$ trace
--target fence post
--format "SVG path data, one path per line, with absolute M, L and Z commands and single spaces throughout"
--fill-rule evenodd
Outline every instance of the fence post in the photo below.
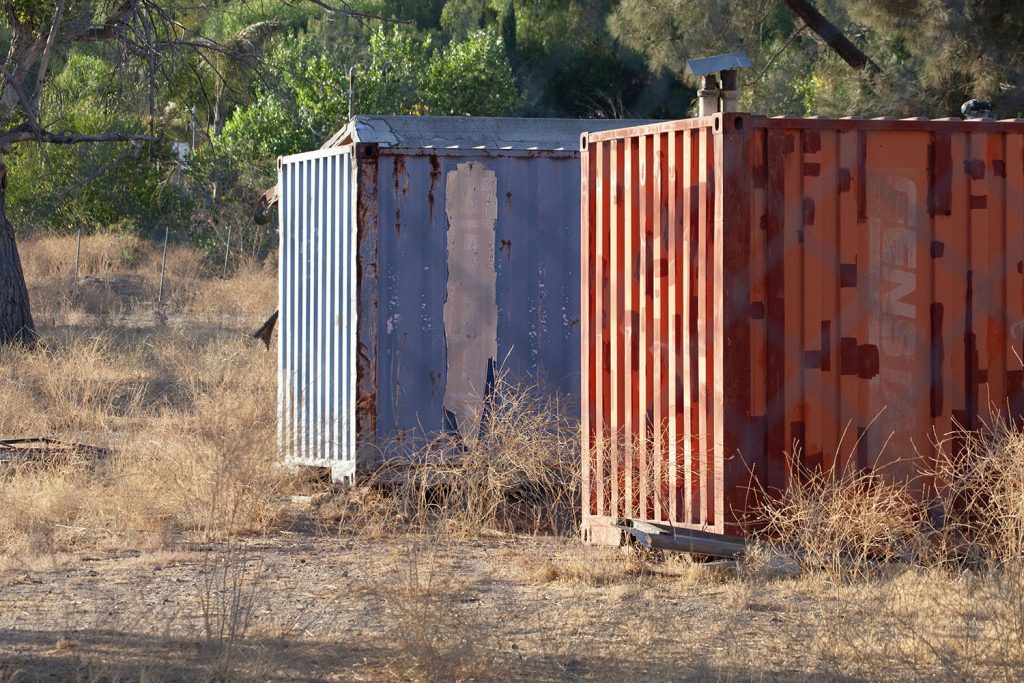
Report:
M 81 227 L 79 226 L 77 230 L 76 247 L 75 272 L 75 286 L 77 289 L 80 275 L 80 264 L 81 242 Z
M 232 226 L 233 225 L 229 224 L 225 248 L 224 265 L 223 263 L 222 279 L 226 278 L 227 273 L 230 244 L 232 230 Z
M 159 282 L 158 299 L 158 305 L 162 303 L 162 299 L 164 288 L 164 279 L 165 275 L 169 228 L 169 224 L 165 226 L 165 234 L 163 244 L 162 258 Z

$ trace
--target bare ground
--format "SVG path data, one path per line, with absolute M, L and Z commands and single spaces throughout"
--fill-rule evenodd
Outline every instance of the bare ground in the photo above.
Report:
M 799 629 L 800 614 L 791 590 L 754 599 L 735 583 L 681 560 L 645 566 L 610 548 L 590 548 L 566 539 L 500 537 L 440 543 L 418 536 L 346 540 L 299 531 L 246 541 L 236 546 L 184 545 L 173 551 L 91 553 L 55 556 L 27 564 L 9 560 L 0 577 L 0 679 L 55 680 L 246 678 L 289 680 L 364 680 L 465 677 L 482 679 L 597 680 L 708 678 L 790 679 L 815 673 L 813 664 L 788 647 L 775 648 L 765 632 L 785 625 Z M 251 597 L 251 625 L 234 640 L 209 631 L 203 617 L 218 610 L 203 603 L 233 594 Z

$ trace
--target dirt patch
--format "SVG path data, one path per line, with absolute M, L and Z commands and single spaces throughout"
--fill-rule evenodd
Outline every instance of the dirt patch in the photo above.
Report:
M 647 573 L 627 570 L 630 560 L 616 549 L 585 547 L 570 540 L 500 537 L 446 544 L 418 536 L 349 542 L 297 533 L 287 533 L 233 547 L 192 545 L 167 553 L 91 554 L 23 565 L 9 561 L 0 573 L 0 673 L 6 676 L 20 670 L 28 680 L 63 680 L 77 676 L 114 675 L 134 679 L 148 672 L 163 678 L 200 678 L 212 675 L 225 645 L 205 624 L 203 602 L 232 587 L 210 578 L 235 571 L 243 593 L 252 588 L 251 623 L 227 668 L 233 677 L 298 680 L 432 679 L 443 664 L 454 677 L 611 680 L 702 676 L 710 671 L 745 678 L 750 672 L 729 653 L 756 648 L 758 672 L 789 677 L 813 672 L 813 662 L 766 646 L 765 631 L 778 621 L 777 611 L 735 609 L 725 597 L 729 589 L 716 581 L 683 583 L 677 578 L 691 570 L 681 561 Z M 531 565 L 553 568 L 554 580 L 527 571 Z M 581 561 L 594 563 L 589 572 L 580 568 Z

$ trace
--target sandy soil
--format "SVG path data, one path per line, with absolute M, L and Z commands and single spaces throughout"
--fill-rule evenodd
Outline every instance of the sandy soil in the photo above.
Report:
M 171 551 L 90 553 L 8 562 L 0 574 L 0 680 L 66 680 L 240 678 L 267 680 L 354 680 L 452 679 L 615 680 L 702 678 L 787 679 L 813 674 L 816 664 L 765 633 L 775 630 L 802 639 L 800 609 L 791 591 L 755 596 L 741 583 L 681 560 L 644 566 L 615 549 L 586 547 L 567 539 L 493 537 L 482 540 L 430 540 L 417 536 L 346 540 L 298 530 L 245 541 L 236 546 L 187 544 Z M 225 616 L 239 616 L 236 638 Z

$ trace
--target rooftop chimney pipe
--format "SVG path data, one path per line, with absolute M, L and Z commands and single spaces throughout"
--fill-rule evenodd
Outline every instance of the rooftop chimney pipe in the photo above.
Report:
M 687 60 L 686 75 L 701 78 L 701 87 L 698 91 L 698 115 L 704 117 L 720 112 L 739 112 L 740 89 L 737 69 L 749 68 L 753 65 L 744 51 L 691 60 Z
M 709 116 L 720 111 L 719 106 L 721 91 L 718 85 L 718 80 L 716 76 L 712 74 L 702 76 L 702 83 L 701 87 L 698 91 L 698 115 L 702 117 Z

